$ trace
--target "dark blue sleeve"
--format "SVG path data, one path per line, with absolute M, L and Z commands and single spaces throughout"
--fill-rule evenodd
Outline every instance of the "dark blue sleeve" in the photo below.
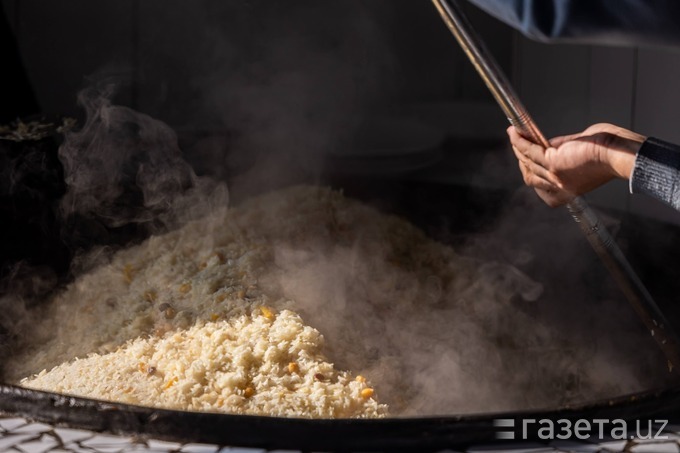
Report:
M 643 144 L 637 154 L 630 182 L 631 193 L 643 193 L 668 204 L 680 211 L 680 146 L 650 137 Z
M 572 42 L 619 45 L 680 45 L 680 0 L 467 0 L 533 39 L 552 42 Z

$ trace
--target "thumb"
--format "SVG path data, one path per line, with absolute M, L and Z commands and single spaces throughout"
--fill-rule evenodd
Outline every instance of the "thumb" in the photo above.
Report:
M 563 144 L 567 142 L 572 141 L 578 138 L 583 134 L 581 133 L 575 133 L 577 134 L 573 134 L 555 137 L 549 140 L 550 145 L 555 148 L 559 147 Z

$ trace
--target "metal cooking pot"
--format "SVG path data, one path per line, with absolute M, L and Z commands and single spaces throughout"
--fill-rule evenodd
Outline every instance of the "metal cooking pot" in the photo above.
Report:
M 280 449 L 362 451 L 383 450 L 424 451 L 448 448 L 464 448 L 471 445 L 498 441 L 499 428 L 494 422 L 499 419 L 510 419 L 519 427 L 522 419 L 625 419 L 673 419 L 680 411 L 680 386 L 662 377 L 662 390 L 647 391 L 570 407 L 556 407 L 534 411 L 410 418 L 317 420 L 188 412 L 157 409 L 104 402 L 25 389 L 0 383 L 0 412 L 60 426 L 112 433 L 144 436 L 182 442 L 199 442 L 223 445 Z M 327 175 L 328 184 L 344 187 L 348 196 L 374 201 L 382 208 L 409 218 L 435 238 L 456 245 L 463 245 L 470 236 L 487 233 L 513 197 L 509 191 L 398 180 L 377 180 L 373 177 Z M 656 253 L 646 239 L 661 235 L 667 239 L 665 243 L 656 245 L 667 255 L 672 255 L 672 246 L 680 243 L 675 227 L 632 217 L 623 218 L 619 232 L 621 241 L 626 243 L 632 261 L 641 267 L 641 276 L 646 279 L 652 291 L 674 293 L 680 281 L 672 275 L 661 279 L 655 262 L 649 259 Z M 112 236 L 119 241 L 142 237 L 145 231 L 125 231 L 125 236 Z M 528 440 L 539 440 L 535 427 L 528 431 Z M 670 318 L 678 319 L 678 308 L 669 312 Z M 49 257 L 37 254 L 31 258 L 38 261 Z M 651 343 L 650 354 L 659 353 Z M 629 310 L 624 300 L 621 310 Z M 539 260 L 535 268 L 545 267 Z M 669 304 L 665 309 L 672 309 L 675 304 Z M 663 369 L 663 359 L 659 356 L 659 362 Z M 584 243 L 574 246 L 588 248 Z
M 132 435 L 172 441 L 274 449 L 295 449 L 305 451 L 434 451 L 449 448 L 463 448 L 473 445 L 494 443 L 500 440 L 498 433 L 503 429 L 496 424 L 496 419 L 513 420 L 515 428 L 522 426 L 522 420 L 571 420 L 619 419 L 629 421 L 658 419 L 673 420 L 680 409 L 680 385 L 662 391 L 641 393 L 573 408 L 541 411 L 502 413 L 464 416 L 410 418 L 317 420 L 220 414 L 164 410 L 104 402 L 30 390 L 7 385 L 0 385 L 0 411 L 59 426 L 111 433 Z M 541 441 L 534 423 L 527 432 L 527 440 Z

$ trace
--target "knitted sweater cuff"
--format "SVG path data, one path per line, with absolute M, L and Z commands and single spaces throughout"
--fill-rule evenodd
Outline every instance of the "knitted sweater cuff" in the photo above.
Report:
M 643 144 L 637 154 L 633 171 L 630 180 L 630 193 L 643 193 L 658 199 L 671 205 L 676 209 L 680 209 L 680 146 L 650 137 Z

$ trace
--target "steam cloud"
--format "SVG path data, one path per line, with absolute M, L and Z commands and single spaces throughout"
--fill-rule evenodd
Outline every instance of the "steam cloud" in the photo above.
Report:
M 83 91 L 78 98 L 85 111 L 88 120 L 80 130 L 66 132 L 65 142 L 59 150 L 59 156 L 64 168 L 68 190 L 61 203 L 62 214 L 66 218 L 77 215 L 92 219 L 109 228 L 116 228 L 130 224 L 143 224 L 152 232 L 165 231 L 206 212 L 191 212 L 191 206 L 203 207 L 204 202 L 196 204 L 187 202 L 187 198 L 200 199 L 195 194 L 205 195 L 216 189 L 216 184 L 206 178 L 198 178 L 183 158 L 174 131 L 162 122 L 123 106 L 112 105 L 110 100 L 114 93 L 115 83 L 105 80 Z
M 306 250 L 278 248 L 275 258 L 277 271 L 271 277 L 306 319 L 326 336 L 330 357 L 339 365 L 372 377 L 383 401 L 389 403 L 394 415 L 428 415 L 558 407 L 611 397 L 660 385 L 671 376 L 664 374 L 662 358 L 614 287 L 594 293 L 591 282 L 580 282 L 583 271 L 606 282 L 608 278 L 586 246 L 580 249 L 578 231 L 562 217 L 533 202 L 532 194 L 522 190 L 492 232 L 471 238 L 458 256 L 436 247 L 426 253 L 420 244 L 404 239 L 407 261 L 421 263 L 413 269 L 394 266 L 394 255 L 399 253 L 400 243 L 384 238 L 391 233 L 369 224 L 362 225 L 359 239 L 351 244 L 321 242 L 308 244 Z M 545 260 L 535 257 L 556 236 L 565 241 L 551 246 L 571 263 L 566 269 L 550 256 L 547 273 Z M 516 266 L 520 266 L 547 283 L 544 287 Z M 453 273 L 441 272 L 449 266 L 455 267 Z M 432 259 L 432 268 L 422 264 Z M 559 273 L 564 281 L 554 280 Z
M 523 190 L 493 232 L 472 237 L 461 253 L 487 262 L 451 288 L 436 276 L 393 269 L 387 259 L 391 251 L 372 247 L 379 241 L 369 224 L 360 242 L 343 245 L 316 244 L 306 251 L 278 247 L 274 260 L 278 270 L 267 282 L 298 303 L 307 321 L 328 337 L 329 354 L 339 367 L 349 366 L 370 376 L 396 413 L 425 415 L 545 407 L 632 391 L 663 382 L 654 370 L 659 358 L 648 341 L 638 345 L 645 332 L 605 292 L 592 294 L 593 282 L 587 280 L 592 265 L 573 244 L 579 241 L 575 228 L 556 231 L 565 221 L 529 202 Z M 110 102 L 116 86 L 107 79 L 85 90 L 79 97 L 88 117 L 82 129 L 68 133 L 60 154 L 69 188 L 59 207 L 67 225 L 81 225 L 69 234 L 83 236 L 76 246 L 123 229 L 135 228 L 141 235 L 161 233 L 227 204 L 230 194 L 238 198 L 298 181 L 319 181 L 324 154 L 348 143 L 358 118 L 390 95 L 390 87 L 379 85 L 391 69 L 388 48 L 370 11 L 356 5 L 346 11 L 334 6 L 338 23 L 352 26 L 337 40 L 322 25 L 314 22 L 313 2 L 292 10 L 268 1 L 273 10 L 263 17 L 263 37 L 246 45 L 254 60 L 234 51 L 228 32 L 207 26 L 214 54 L 205 63 L 210 69 L 197 83 L 202 102 L 200 118 L 225 124 L 231 134 L 228 142 L 200 142 L 188 157 L 220 179 L 229 176 L 223 169 L 248 168 L 227 185 L 206 177 L 198 177 L 181 152 L 175 132 L 163 122 Z M 1 306 L 13 308 L 7 323 L 23 329 L 29 321 L 22 304 L 10 296 Z M 111 250 L 100 248 L 76 260 L 80 272 L 106 260 Z M 396 294 L 420 302 L 418 318 L 395 302 Z M 559 263 L 538 259 L 545 249 L 560 257 Z M 282 9 L 293 18 L 277 26 Z M 618 334 L 615 342 L 598 333 L 607 330 Z M 310 42 L 309 36 L 324 38 Z

